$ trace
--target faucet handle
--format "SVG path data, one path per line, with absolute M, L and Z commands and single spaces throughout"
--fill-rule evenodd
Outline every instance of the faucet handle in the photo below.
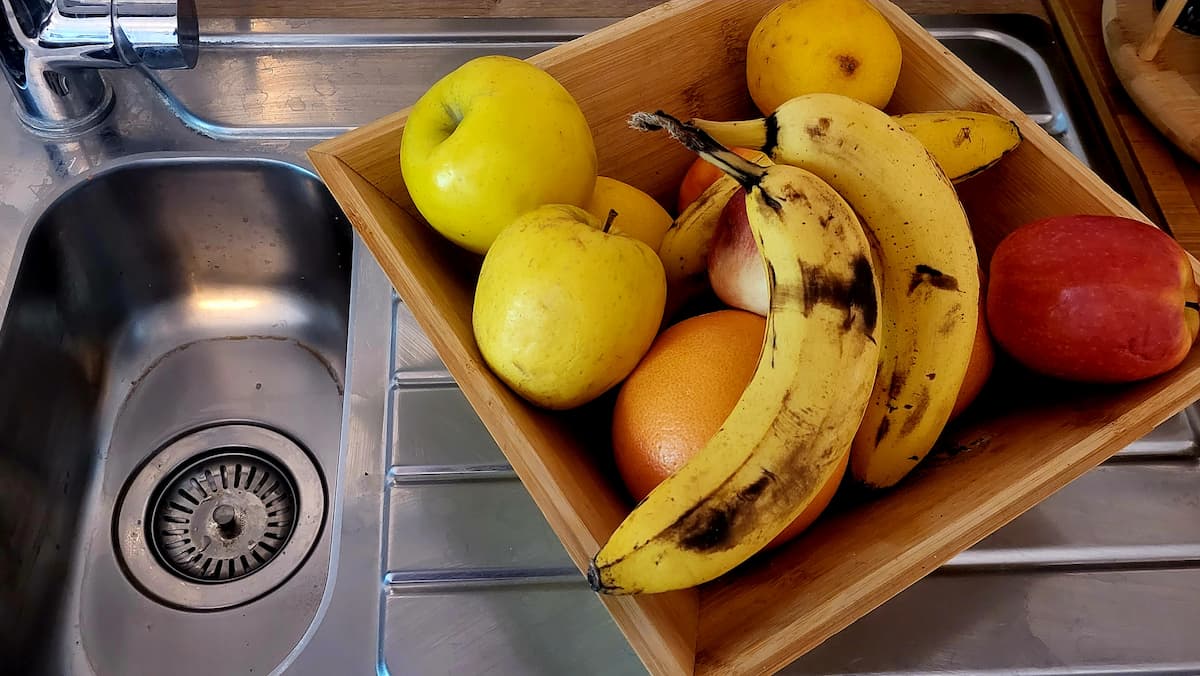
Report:
M 122 60 L 129 65 L 141 64 L 157 70 L 194 68 L 198 57 L 198 23 L 194 0 L 112 0 L 112 21 L 115 46 Z

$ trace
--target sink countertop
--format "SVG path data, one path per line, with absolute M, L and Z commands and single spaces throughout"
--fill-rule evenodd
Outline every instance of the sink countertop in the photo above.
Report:
M 641 666 L 556 539 L 373 260 L 356 244 L 351 330 L 333 571 L 318 617 L 281 668 L 292 674 L 563 673 L 641 673 Z M 1200 622 L 1200 472 L 1193 414 L 1177 417 L 785 669 L 785 673 L 1159 674 L 1200 673 L 1200 649 L 1189 630 Z M 112 128 L 74 143 L 46 144 L 18 131 L 7 107 L 0 115 L 0 280 L 7 280 L 25 226 L 65 186 L 115 158 L 147 152 L 258 154 L 308 166 L 302 150 L 314 140 L 406 105 L 435 77 L 482 50 L 529 54 L 570 36 L 571 25 L 526 21 L 508 41 L 469 44 L 478 24 L 369 21 L 374 34 L 427 31 L 455 35 L 453 44 L 387 40 L 315 56 L 290 30 L 329 36 L 325 23 L 254 21 L 257 38 L 245 40 L 247 21 L 208 21 L 199 70 L 162 75 L 166 104 L 204 124 L 214 140 L 184 129 L 135 72 L 106 73 L 118 91 Z M 1068 124 L 1082 113 L 1074 99 L 1042 90 L 1067 85 L 1055 46 L 1030 23 L 995 23 L 979 48 L 1028 75 L 1008 84 L 1030 114 L 1044 115 L 1063 142 L 1091 153 L 1103 150 Z M 461 0 L 452 5 L 430 2 L 403 5 L 418 12 L 443 11 L 591 11 L 592 3 L 525 0 L 501 3 Z M 1038 0 L 983 0 L 957 9 L 1047 15 Z M 327 12 L 311 3 L 256 0 L 255 14 Z M 201 17 L 244 13 L 244 2 L 212 0 L 198 3 Z M 379 4 L 350 0 L 339 7 L 364 18 L 377 15 Z M 900 1 L 913 12 L 945 9 L 946 2 Z M 654 3 L 650 0 L 622 0 L 611 7 L 632 11 Z M 1045 59 L 1052 77 L 1044 84 L 1033 64 Z M 394 83 L 396 63 L 407 69 L 408 80 Z

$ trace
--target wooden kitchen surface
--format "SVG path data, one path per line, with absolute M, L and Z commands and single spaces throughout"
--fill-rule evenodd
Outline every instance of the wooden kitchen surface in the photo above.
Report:
M 1122 88 L 1108 59 L 1104 46 L 1101 21 L 1101 3 L 1097 0 L 1049 0 L 1049 10 L 1061 26 L 1063 36 L 1081 73 L 1090 96 L 1097 104 L 1103 124 L 1133 185 L 1138 202 L 1149 216 L 1169 228 L 1179 241 L 1195 256 L 1200 256 L 1200 166 L 1169 143 L 1145 118 Z M 1167 39 L 1178 39 L 1180 35 L 1172 35 Z
M 1055 20 L 1078 67 L 1089 95 L 1098 102 L 1100 121 L 1131 184 L 1134 198 L 1151 219 L 1167 227 L 1195 255 L 1200 257 L 1200 166 L 1170 146 L 1139 112 L 1120 85 L 1106 56 L 1100 27 L 1100 0 L 893 0 L 906 11 L 916 14 L 980 13 L 1025 13 Z M 661 0 L 409 0 L 397 3 L 378 0 L 342 0 L 334 3 L 315 0 L 196 0 L 201 18 L 241 17 L 378 17 L 401 18 L 432 17 L 506 17 L 537 16 L 550 17 L 627 16 L 658 4 Z

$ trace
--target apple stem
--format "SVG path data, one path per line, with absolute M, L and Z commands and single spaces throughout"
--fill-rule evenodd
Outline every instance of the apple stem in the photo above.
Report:
M 1185 308 L 1189 308 L 1200 312 L 1200 302 L 1192 301 L 1184 301 Z
M 746 159 L 727 149 L 705 131 L 692 124 L 684 122 L 660 110 L 654 113 L 642 112 L 634 113 L 630 119 L 630 126 L 641 131 L 652 131 L 665 130 L 680 143 L 732 177 L 748 191 L 758 185 L 766 173 L 766 169 Z
M 603 233 L 609 233 L 611 227 L 615 219 L 618 215 L 618 212 L 614 209 L 610 209 L 603 227 Z

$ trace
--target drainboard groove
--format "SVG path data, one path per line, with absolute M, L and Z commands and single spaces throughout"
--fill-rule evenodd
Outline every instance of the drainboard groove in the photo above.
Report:
M 514 481 L 518 476 L 509 464 L 465 464 L 461 465 L 393 465 L 387 471 L 388 480 L 393 487 L 412 485 L 493 481 Z
M 388 595 L 467 591 L 483 588 L 496 588 L 530 586 L 585 586 L 585 578 L 578 570 L 568 567 L 547 567 L 543 568 L 481 568 L 390 571 L 385 574 L 384 581 Z
M 457 387 L 457 383 L 447 370 L 398 370 L 393 373 L 391 385 L 392 389 L 399 390 L 444 389 Z

